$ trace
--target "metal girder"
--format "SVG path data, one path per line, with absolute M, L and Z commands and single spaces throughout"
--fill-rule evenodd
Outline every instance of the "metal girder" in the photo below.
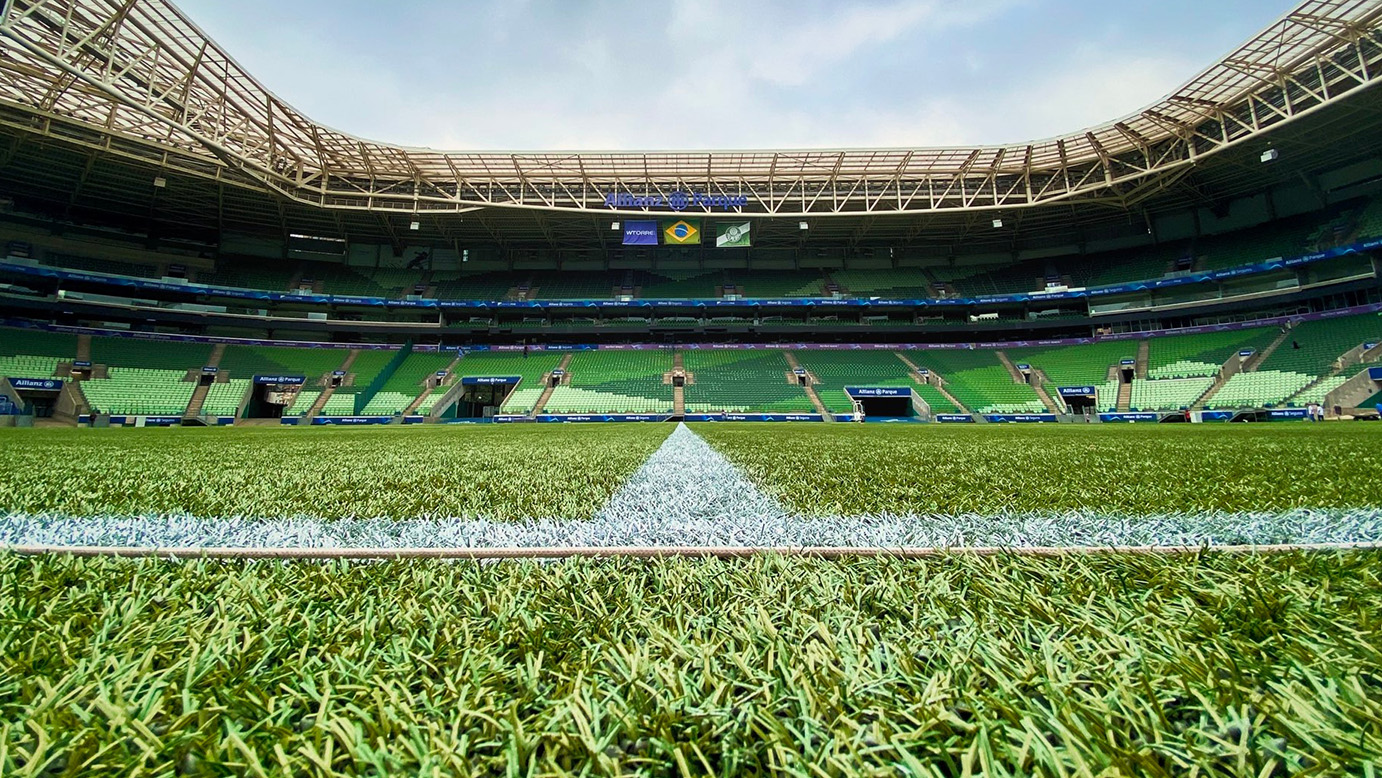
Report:
M 665 197 L 677 191 L 749 198 L 735 213 L 771 217 L 915 214 L 963 210 L 1020 209 L 1048 203 L 1107 201 L 1129 204 L 1176 171 L 1366 88 L 1382 65 L 1382 3 L 1377 0 L 1308 0 L 1162 101 L 1112 123 L 1062 137 L 1004 147 L 694 152 L 448 152 L 401 147 L 360 139 L 316 124 L 271 94 L 167 0 L 13 0 L 0 27 L 0 112 L 27 116 L 29 121 L 0 121 L 9 127 L 153 160 L 164 168 L 330 210 L 445 214 L 484 208 L 558 212 L 646 213 L 655 207 L 605 207 L 606 194 Z M 723 210 L 693 203 L 685 212 Z

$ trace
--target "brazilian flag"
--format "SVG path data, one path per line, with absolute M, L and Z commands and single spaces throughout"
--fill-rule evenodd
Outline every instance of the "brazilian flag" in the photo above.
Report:
M 665 245 L 682 245 L 699 244 L 701 240 L 701 232 L 698 222 L 691 220 L 680 219 L 673 221 L 664 221 L 661 226 Z

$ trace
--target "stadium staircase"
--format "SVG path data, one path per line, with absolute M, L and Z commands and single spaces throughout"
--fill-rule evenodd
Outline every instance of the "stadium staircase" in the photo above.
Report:
M 680 417 L 685 415 L 685 398 L 684 387 L 673 385 L 673 414 Z M 681 351 L 675 351 L 673 357 L 673 372 L 681 371 L 685 374 L 685 369 L 683 355 Z M 691 379 L 689 373 L 685 378 L 688 383 Z M 671 379 L 670 373 L 667 380 Z
M 944 387 L 944 377 L 933 372 L 929 374 L 935 379 L 937 383 L 928 383 L 921 378 L 919 366 L 905 355 L 899 352 L 893 352 L 895 356 L 911 369 L 913 380 L 922 385 L 931 386 L 949 402 L 953 405 L 958 413 L 974 415 L 976 421 L 983 421 L 983 417 L 976 414 L 957 399 Z
M 993 353 L 1012 378 L 1014 383 L 1021 384 L 1027 383 L 1026 379 L 1010 360 L 1007 356 L 1005 352 L 1000 350 Z
M 82 361 L 90 362 L 92 351 L 92 336 L 87 334 L 82 334 L 77 337 L 77 346 L 75 360 Z
M 814 377 L 808 370 L 807 374 L 807 384 L 802 388 L 818 413 L 825 422 L 834 422 L 834 415 L 829 413 L 813 388 Z M 784 355 L 794 375 L 801 366 L 795 355 L 790 351 L 783 351 Z
M 1031 380 L 1015 367 L 1004 351 L 994 351 L 995 355 L 1005 368 L 1016 384 L 1026 384 L 1030 386 L 1049 413 L 1060 415 L 1061 411 L 1046 390 L 1044 385 L 1049 382 L 1039 370 L 1033 368 L 1030 376 Z
M 1137 379 L 1145 380 L 1148 378 L 1150 345 L 1150 340 L 1145 338 L 1139 341 L 1136 357 L 1134 376 Z
M 1203 410 L 1213 398 L 1228 382 L 1232 376 L 1247 370 L 1247 366 L 1255 360 L 1257 355 L 1247 360 L 1242 360 L 1236 354 L 1229 357 L 1219 372 L 1214 382 L 1199 399 L 1191 405 L 1191 410 Z M 1273 344 L 1279 345 L 1280 337 Z
M 529 413 L 527 418 L 534 418 L 543 411 L 555 388 L 550 382 L 550 372 L 545 378 L 543 392 Z M 564 371 L 568 369 L 574 355 L 571 353 L 567 353 L 563 357 L 556 369 Z
M 426 400 L 438 390 L 448 388 L 446 384 L 443 382 L 428 387 L 411 402 L 403 411 L 403 415 L 413 415 Z M 454 375 L 461 358 L 459 354 L 446 366 L 447 376 L 446 380 L 450 380 Z M 452 383 L 460 383 L 458 380 Z
M 194 390 L 191 398 L 181 417 L 185 423 L 201 416 L 206 398 L 211 388 L 211 384 L 203 385 L 200 382 L 201 373 L 200 369 L 189 370 L 189 379 L 198 381 L 198 385 Z M 206 362 L 206 367 L 218 367 L 226 349 L 226 344 L 218 343 L 213 348 L 209 357 Z
M 1265 348 L 1255 354 L 1245 362 L 1242 368 L 1242 372 L 1252 372 L 1257 370 L 1260 365 L 1264 362 L 1291 336 L 1292 328 L 1287 328 L 1279 334 L 1277 338 Z
M 1120 412 L 1127 412 L 1131 409 L 1132 382 L 1120 382 L 1118 389 L 1117 402 L 1116 408 Z

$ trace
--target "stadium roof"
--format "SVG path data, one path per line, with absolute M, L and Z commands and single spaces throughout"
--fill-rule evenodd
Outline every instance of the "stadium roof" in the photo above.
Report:
M 1122 214 L 1181 185 L 1207 161 L 1237 148 L 1239 168 L 1254 143 L 1284 136 L 1292 125 L 1346 101 L 1355 109 L 1330 115 L 1335 137 L 1351 134 L 1339 116 L 1374 127 L 1378 117 L 1352 97 L 1373 84 L 1382 68 L 1382 3 L 1377 0 L 1308 0 L 1164 99 L 1130 116 L 1063 136 L 1016 145 L 955 148 L 645 152 L 447 152 L 368 141 L 315 123 L 272 94 L 167 0 L 11 0 L 0 24 L 0 130 L 12 136 L 12 156 L 26 137 L 61 141 L 64 147 L 88 155 L 77 189 L 112 161 L 147 182 L 154 174 L 216 182 L 217 220 L 249 218 L 221 213 L 228 190 L 258 193 L 284 221 L 285 208 L 310 207 L 326 228 L 362 223 L 352 213 L 365 213 L 391 234 L 398 228 L 387 219 L 473 213 L 495 237 L 520 222 L 532 236 L 555 244 L 574 223 L 588 240 L 598 216 L 669 212 L 660 203 L 680 192 L 696 195 L 681 213 L 736 214 L 785 222 L 799 218 L 847 217 L 855 236 L 861 219 L 954 214 L 972 221 L 989 211 L 1016 212 L 1042 205 L 1095 203 Z M 1186 203 L 1235 193 L 1228 190 L 1208 195 L 1191 187 L 1180 199 Z M 145 200 L 156 194 L 145 184 L 134 187 Z

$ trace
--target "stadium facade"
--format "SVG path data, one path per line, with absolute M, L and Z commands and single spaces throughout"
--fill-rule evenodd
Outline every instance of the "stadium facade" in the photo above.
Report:
M 72 345 L 16 337 L 4 357 L 57 359 L 38 382 L 77 373 L 100 396 L 123 370 L 183 370 L 186 388 L 291 373 L 316 392 L 308 417 L 414 416 L 436 389 L 461 406 L 510 405 L 493 387 L 519 386 L 514 416 L 651 416 L 740 413 L 831 416 L 895 378 L 916 384 L 914 407 L 928 416 L 1050 415 L 1071 409 L 1059 389 L 1088 388 L 1091 408 L 1135 414 L 1137 381 L 1211 379 L 1203 385 L 1141 387 L 1155 410 L 1278 411 L 1307 399 L 1342 408 L 1367 407 L 1382 297 L 1382 113 L 1375 82 L 1382 69 L 1382 4 L 1369 0 L 1308 0 L 1153 106 L 1105 124 L 1041 141 L 974 148 L 614 152 L 447 152 L 377 143 L 321 126 L 272 94 L 171 4 L 162 0 L 10 0 L 0 20 L 0 239 L 0 313 L 9 324 L 75 334 Z M 253 362 L 217 377 L 211 354 L 171 363 L 112 349 L 104 363 L 90 341 L 144 334 L 250 349 L 281 342 L 339 345 L 350 358 Z M 467 376 L 516 381 L 461 384 L 456 347 L 520 355 L 597 346 L 617 355 L 632 345 L 668 345 L 666 364 L 556 363 L 532 374 Z M 803 343 L 884 352 L 888 369 L 793 357 L 765 366 L 681 354 Z M 155 399 L 132 373 L 103 405 L 141 417 L 201 416 L 204 391 Z M 695 401 L 718 372 L 725 384 L 800 380 L 801 396 L 729 392 Z M 285 384 L 243 384 L 229 417 L 244 417 Z M 1242 332 L 1240 341 L 1149 349 L 1154 334 L 1188 338 Z M 1110 353 L 1008 357 L 1026 348 L 1100 347 Z M 988 364 L 910 356 L 986 350 Z M 64 387 L 68 415 L 103 406 Z M 367 372 L 351 368 L 374 351 L 392 355 Z M 35 401 L 13 389 L 12 406 Z

